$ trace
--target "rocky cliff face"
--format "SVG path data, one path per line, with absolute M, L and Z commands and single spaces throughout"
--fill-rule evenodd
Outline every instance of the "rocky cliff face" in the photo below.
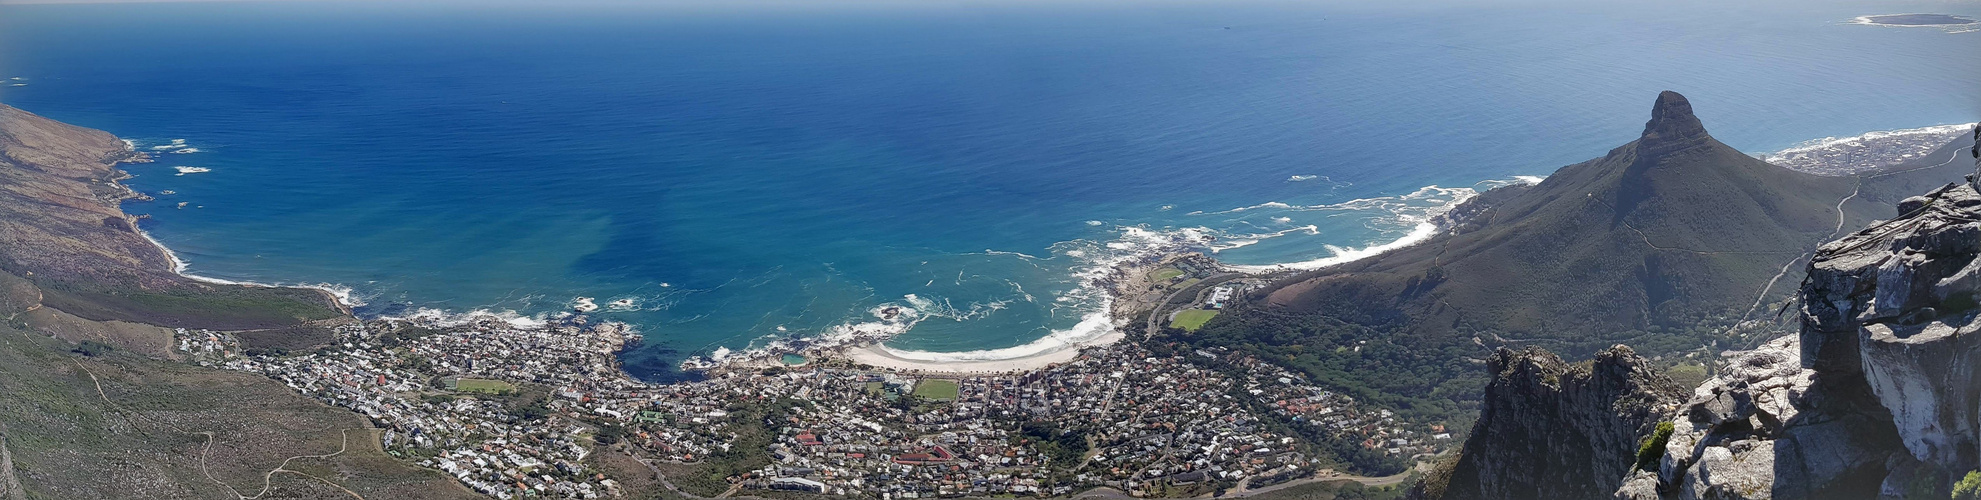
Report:
M 1616 494 L 1619 499 L 1856 498 L 1947 498 L 1953 480 L 1981 466 L 1981 340 L 1973 334 L 1981 330 L 1981 300 L 1981 195 L 1971 182 L 1948 185 L 1898 203 L 1894 217 L 1822 246 L 1812 261 L 1800 293 L 1802 324 L 1799 334 L 1777 339 L 1754 351 L 1728 353 L 1729 363 L 1669 417 L 1678 425 L 1657 473 L 1637 473 Z
M 23 486 L 15 473 L 11 455 L 7 447 L 7 440 L 4 430 L 0 430 L 0 500 L 25 500 L 26 496 Z
M 1543 349 L 1499 350 L 1488 360 L 1494 377 L 1486 389 L 1485 405 L 1459 460 L 1441 473 L 1446 480 L 1413 492 L 1416 498 L 1473 499 L 1579 499 L 1608 497 L 1634 463 L 1640 437 L 1648 433 L 1676 399 L 1680 390 L 1628 347 L 1616 346 L 1599 353 L 1592 362 L 1571 365 Z

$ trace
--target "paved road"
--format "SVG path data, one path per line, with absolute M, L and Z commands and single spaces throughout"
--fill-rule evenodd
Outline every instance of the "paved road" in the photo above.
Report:
M 1215 498 L 1241 498 L 1259 495 L 1307 484 L 1346 481 L 1351 481 L 1372 487 L 1389 486 L 1401 484 L 1411 476 L 1411 472 L 1407 471 L 1396 475 L 1381 477 L 1371 477 L 1348 475 L 1322 475 L 1290 481 L 1256 489 L 1245 489 L 1242 484 L 1250 480 L 1242 481 L 1239 487 L 1226 492 L 1223 496 Z M 1071 500 L 1141 500 L 1114 488 L 1100 487 L 1073 495 Z M 1198 498 L 1212 498 L 1209 494 Z

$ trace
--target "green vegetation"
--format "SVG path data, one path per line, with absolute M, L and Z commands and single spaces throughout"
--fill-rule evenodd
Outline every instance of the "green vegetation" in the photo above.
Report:
M 1221 312 L 1217 310 L 1187 309 L 1176 313 L 1172 319 L 1171 326 L 1192 332 L 1199 330 L 1202 326 Z
M 308 322 L 342 317 L 343 313 L 333 308 L 321 292 L 305 289 L 214 285 L 208 290 L 184 289 L 153 292 L 134 288 L 129 289 L 88 287 L 43 286 L 45 305 L 94 321 L 123 320 L 171 327 L 206 328 L 225 330 L 256 330 L 296 327 Z
M 1658 422 L 1652 435 L 1646 438 L 1639 449 L 1635 466 L 1637 470 L 1652 471 L 1657 471 L 1659 463 L 1665 454 L 1666 446 L 1675 430 L 1674 423 L 1668 422 Z
M 90 357 L 99 357 L 105 355 L 114 350 L 113 346 L 95 341 L 84 340 L 70 350 L 75 353 Z
M 1705 366 L 1697 364 L 1682 364 L 1670 368 L 1666 374 L 1678 387 L 1687 388 L 1697 387 L 1709 377 Z
M 1952 500 L 1981 500 L 1981 471 L 1970 471 L 1964 477 L 1954 484 L 1951 493 Z
M 1388 325 L 1372 327 L 1315 314 L 1290 314 L 1238 305 L 1208 322 L 1194 334 L 1186 335 L 1179 329 L 1165 329 L 1170 339 L 1196 348 L 1226 347 L 1303 373 L 1311 380 L 1378 407 L 1393 409 L 1408 421 L 1457 423 L 1468 418 L 1489 375 L 1478 364 L 1455 361 L 1479 355 L 1479 348 L 1471 344 L 1468 337 L 1452 336 L 1419 337 L 1394 335 L 1399 329 Z
M 548 405 L 548 398 L 542 398 L 511 410 L 511 414 L 525 421 L 536 421 L 545 419 L 554 412 Z
M 959 395 L 960 388 L 957 382 L 952 379 L 922 379 L 914 389 L 912 395 L 925 400 L 947 401 L 956 399 Z
M 671 482 L 688 493 L 699 496 L 712 497 L 721 494 L 730 487 L 729 478 L 758 470 L 772 462 L 769 454 L 764 451 L 772 443 L 771 422 L 782 422 L 791 409 L 806 403 L 788 398 L 768 403 L 735 404 L 726 408 L 730 425 L 724 431 L 737 433 L 728 451 L 719 451 L 707 456 L 696 457 L 696 463 L 678 464 L 663 462 L 654 463 Z
M 1057 466 L 1066 467 L 1077 465 L 1088 451 L 1090 446 L 1086 434 L 1075 430 L 1061 429 L 1057 424 L 1041 421 L 1022 423 L 1021 432 L 1015 439 L 1037 442 L 1036 448 Z
M 455 391 L 490 394 L 502 394 L 517 390 L 516 386 L 508 382 L 497 380 L 470 378 L 462 378 L 455 383 Z
M 1265 417 L 1261 423 L 1279 433 L 1299 436 L 1321 448 L 1317 455 L 1330 458 L 1343 469 L 1365 476 L 1386 476 L 1406 471 L 1410 463 L 1404 457 L 1387 455 L 1381 451 L 1362 446 L 1360 437 L 1346 438 L 1323 426 L 1317 426 L 1293 421 L 1290 416 L 1277 412 L 1258 399 L 1247 397 L 1242 387 L 1234 387 L 1230 395 L 1232 399 L 1246 403 L 1254 413 Z M 1193 359 L 1202 367 L 1221 372 L 1233 377 L 1243 377 L 1246 369 L 1219 359 Z M 1178 342 L 1148 344 L 1152 352 L 1159 356 L 1185 355 L 1190 344 Z
M 298 326 L 294 327 L 236 332 L 234 336 L 241 341 L 246 349 L 263 349 L 279 352 L 291 352 L 306 351 L 328 345 L 335 341 L 335 334 L 332 329 L 318 326 Z
M 1158 283 L 1165 282 L 1184 275 L 1184 272 L 1173 267 L 1166 267 L 1153 271 L 1149 275 L 1150 279 Z
M 593 438 L 594 443 L 599 445 L 608 446 L 616 444 L 623 440 L 628 434 L 627 428 L 623 425 L 615 423 L 607 423 L 599 427 Z

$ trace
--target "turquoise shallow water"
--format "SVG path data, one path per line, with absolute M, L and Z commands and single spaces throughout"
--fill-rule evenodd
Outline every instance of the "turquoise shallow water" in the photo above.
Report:
M 938 6 L 879 3 L 472 4 L 270 3 L 0 6 L 0 79 L 0 100 L 65 121 L 113 131 L 161 154 L 158 163 L 132 166 L 134 187 L 159 197 L 126 209 L 154 215 L 146 229 L 187 259 L 194 274 L 269 283 L 326 283 L 350 288 L 369 314 L 490 309 L 533 315 L 565 310 L 580 295 L 606 307 L 598 314 L 638 325 L 649 341 L 626 359 L 636 374 L 666 379 L 683 358 L 866 323 L 881 305 L 911 305 L 925 317 L 889 346 L 981 357 L 1022 352 L 1053 331 L 1070 338 L 1104 303 L 1080 274 L 1190 230 L 1218 237 L 1219 258 L 1239 264 L 1302 262 L 1399 239 L 1425 214 L 1483 181 L 1544 174 L 1633 139 L 1657 90 L 1686 92 L 1717 137 L 1742 149 L 1766 152 L 1818 137 L 1958 122 L 1981 118 L 1981 62 L 1953 55 L 1981 43 L 1981 34 L 1847 25 L 1856 15 L 1925 11 L 1980 15 L 1971 4 L 1864 2 L 1658 5 L 1243 2 L 975 2 Z

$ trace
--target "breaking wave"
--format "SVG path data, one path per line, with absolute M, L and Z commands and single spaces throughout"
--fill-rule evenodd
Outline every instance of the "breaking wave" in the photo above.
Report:
M 1278 229 L 1249 231 L 1239 230 L 1251 224 L 1238 219 L 1214 222 L 1231 230 L 1205 226 L 1154 228 L 1144 225 L 1115 227 L 1115 237 L 1105 240 L 1073 240 L 1053 245 L 1051 255 L 1043 258 L 1015 252 L 984 251 L 982 255 L 1066 263 L 1077 286 L 1052 299 L 1057 309 L 1069 311 L 1080 320 L 1068 327 L 1055 329 L 1035 340 L 1013 347 L 949 352 L 899 349 L 884 344 L 933 318 L 965 321 L 981 318 L 1005 307 L 1003 300 L 956 307 L 948 301 L 911 294 L 867 309 L 861 316 L 830 327 L 812 337 L 785 335 L 763 338 L 749 349 L 719 349 L 681 363 L 684 369 L 709 368 L 735 362 L 768 362 L 785 353 L 816 354 L 851 346 L 870 345 L 888 355 L 905 360 L 940 363 L 992 361 L 1018 359 L 1108 342 L 1120 331 L 1113 314 L 1116 272 L 1125 264 L 1154 263 L 1169 255 L 1192 251 L 1216 254 L 1295 234 L 1320 235 L 1323 229 L 1313 223 L 1285 228 L 1293 219 L 1285 215 L 1306 212 L 1373 213 L 1369 223 L 1379 234 L 1401 234 L 1391 240 L 1359 248 L 1327 246 L 1332 255 L 1309 260 L 1258 265 L 1225 265 L 1231 271 L 1258 273 L 1312 269 L 1350 262 L 1419 243 L 1442 230 L 1432 221 L 1482 191 L 1505 185 L 1539 183 L 1541 176 L 1520 176 L 1508 179 L 1482 182 L 1470 187 L 1427 186 L 1403 195 L 1365 198 L 1323 205 L 1298 205 L 1277 201 L 1213 212 L 1193 211 L 1185 217 L 1211 218 L 1269 212 Z

